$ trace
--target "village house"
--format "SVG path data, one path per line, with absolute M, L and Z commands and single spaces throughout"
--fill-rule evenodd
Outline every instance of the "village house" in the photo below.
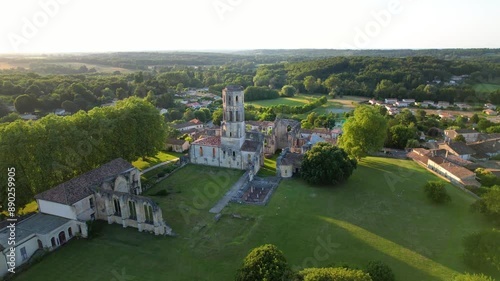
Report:
M 175 125 L 174 124 L 174 128 L 184 133 L 185 132 L 192 129 L 199 130 L 203 128 L 203 123 L 197 119 L 193 119 L 187 122 Z
M 486 109 L 482 111 L 484 112 L 484 113 L 490 116 L 495 116 L 499 114 L 494 110 L 490 109 Z
M 450 103 L 445 101 L 438 101 L 438 103 L 436 105 L 437 108 L 446 108 L 450 106 Z
M 490 139 L 492 140 L 488 140 L 480 142 L 468 144 L 469 148 L 474 151 L 472 158 L 476 159 L 477 160 L 486 160 L 490 159 L 490 158 L 500 154 L 500 139 Z
M 172 138 L 167 139 L 165 149 L 165 150 L 169 151 L 170 150 L 176 152 L 181 153 L 188 150 L 190 146 L 189 141 L 184 140 L 180 139 Z
M 402 101 L 399 101 L 395 103 L 395 107 L 396 106 L 401 108 L 402 107 L 408 107 L 410 103 Z
M 277 177 L 285 178 L 289 178 L 299 173 L 301 165 L 304 155 L 299 153 L 291 153 L 288 149 L 284 149 L 280 155 L 277 159 L 276 164 L 276 173 Z
M 485 105 L 484 103 L 484 108 L 487 109 L 495 110 L 496 108 L 496 106 L 494 104 L 490 103 L 486 103 Z
M 407 104 L 411 105 L 415 103 L 415 99 L 402 99 L 402 102 L 409 103 Z
M 450 141 L 454 140 L 458 135 L 462 135 L 467 143 L 471 142 L 475 142 L 478 141 L 480 133 L 477 131 L 469 129 L 458 129 L 456 130 L 446 130 L 444 131 L 445 137 L 445 141 L 449 142 Z
M 394 98 L 386 98 L 385 101 L 386 104 L 393 105 L 398 102 L 398 99 Z
M 463 186 L 471 186 L 480 187 L 480 183 L 475 178 L 475 173 L 462 166 L 470 164 L 472 162 L 461 160 L 457 157 L 452 161 L 449 159 L 454 157 L 447 153 L 443 156 L 438 156 L 436 151 L 419 148 L 415 148 L 406 156 L 420 165 L 437 173 L 450 180 L 450 182 Z
M 439 149 L 443 149 L 454 155 L 455 155 L 465 160 L 469 160 L 471 157 L 471 155 L 475 153 L 475 151 L 464 143 L 463 142 L 459 142 L 451 141 L 452 142 L 447 142 L 440 144 L 439 145 Z
M 435 102 L 433 101 L 428 100 L 424 100 L 424 101 L 420 103 L 420 107 L 427 108 L 430 106 L 435 107 Z

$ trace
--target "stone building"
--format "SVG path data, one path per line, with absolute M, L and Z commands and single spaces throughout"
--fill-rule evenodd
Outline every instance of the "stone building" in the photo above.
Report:
M 172 234 L 171 228 L 167 226 L 162 217 L 162 212 L 160 208 L 152 199 L 139 195 L 143 192 L 141 184 L 139 171 L 128 162 L 119 157 L 95 169 L 61 184 L 51 189 L 36 195 L 35 197 L 37 201 L 40 213 L 51 215 L 68 219 L 74 222 L 77 227 L 73 232 L 87 238 L 87 227 L 85 222 L 97 219 L 106 221 L 110 224 L 115 223 L 120 224 L 124 227 L 134 227 L 141 231 L 153 232 L 157 235 Z
M 192 143 L 189 154 L 191 163 L 214 166 L 247 170 L 251 171 L 253 175 L 257 173 L 263 164 L 264 153 L 263 151 L 264 137 L 262 133 L 256 132 L 247 134 L 244 116 L 244 95 L 242 87 L 238 86 L 228 86 L 222 91 L 223 109 L 223 119 L 220 130 L 220 135 L 208 136 L 197 140 Z

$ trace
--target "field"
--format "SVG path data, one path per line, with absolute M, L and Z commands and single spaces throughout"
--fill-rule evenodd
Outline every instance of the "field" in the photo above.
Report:
M 313 98 L 314 100 L 315 96 L 299 95 L 292 97 L 283 97 L 275 99 L 265 100 L 253 101 L 245 102 L 245 104 L 253 105 L 258 108 L 263 107 L 267 107 L 282 104 L 292 106 L 300 106 L 309 103 Z M 319 95 L 318 98 L 320 97 Z
M 479 84 L 475 84 L 473 88 L 474 88 L 475 91 L 480 92 L 492 92 L 498 90 L 500 90 L 500 84 L 492 84 L 486 83 L 483 83 Z
M 176 159 L 183 155 L 182 153 L 171 152 L 167 152 L 161 151 L 154 157 L 146 157 L 146 159 L 139 158 L 139 159 L 133 162 L 131 164 L 140 170 L 143 170 L 160 163 Z
M 265 243 L 273 243 L 281 249 L 294 269 L 315 266 L 326 266 L 342 262 L 363 267 L 369 260 L 382 260 L 392 267 L 398 280 L 448 280 L 455 274 L 472 270 L 465 267 L 461 259 L 463 237 L 473 232 L 491 227 L 478 215 L 469 212 L 469 205 L 474 201 L 470 196 L 450 185 L 446 185 L 453 201 L 447 206 L 436 206 L 426 200 L 421 187 L 428 180 L 437 180 L 438 178 L 411 161 L 379 158 L 369 158 L 362 161 L 348 182 L 336 187 L 312 187 L 298 179 L 283 180 L 267 206 L 228 205 L 220 221 L 216 222 L 208 211 L 239 177 L 243 171 L 188 165 L 149 191 L 150 195 L 164 188 L 171 194 L 166 197 L 153 197 L 163 209 L 164 218 L 177 234 L 177 237 L 159 237 L 128 228 L 101 222 L 95 225 L 95 237 L 89 240 L 81 239 L 73 241 L 46 257 L 27 271 L 17 276 L 16 281 L 60 280 L 233 280 L 235 272 L 250 249 Z M 270 159 L 266 164 L 271 168 L 274 160 Z
M 326 114 L 331 112 L 336 113 L 340 113 L 347 112 L 353 109 L 356 103 L 361 100 L 366 100 L 366 99 L 355 97 L 347 97 L 340 99 L 328 99 L 327 103 L 321 106 L 316 108 L 309 112 L 301 114 L 289 115 L 282 116 L 288 118 L 301 119 L 305 119 L 310 112 L 315 112 L 319 114 Z M 281 98 L 276 99 L 247 102 L 245 103 L 253 105 L 258 108 L 263 107 L 267 107 L 282 104 L 292 106 L 300 106 L 310 102 L 313 99 L 321 97 L 320 95 L 298 95 L 293 97 Z

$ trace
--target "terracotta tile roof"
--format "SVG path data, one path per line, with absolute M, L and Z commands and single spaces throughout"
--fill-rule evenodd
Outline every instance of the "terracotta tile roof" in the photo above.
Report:
M 212 136 L 204 138 L 195 141 L 195 142 L 192 143 L 194 144 L 206 146 L 220 146 L 221 142 L 221 137 L 217 136 Z
M 425 156 L 423 156 L 413 151 L 409 153 L 408 152 L 407 157 L 408 157 L 415 161 L 422 163 L 426 165 L 429 159 L 429 157 Z
M 36 195 L 34 198 L 68 205 L 71 205 L 92 194 L 95 192 L 91 188 L 102 183 L 106 179 L 117 175 L 123 172 L 134 168 L 130 163 L 121 158 L 117 158 L 95 169 L 85 173 L 64 183 L 60 184 L 53 188 Z
M 475 173 L 467 169 L 456 165 L 449 162 L 445 162 L 440 164 L 439 165 L 449 172 L 462 180 L 473 177 L 475 177 Z

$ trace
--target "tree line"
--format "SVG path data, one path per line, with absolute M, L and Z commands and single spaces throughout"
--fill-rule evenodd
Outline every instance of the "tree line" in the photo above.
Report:
M 0 155 L 1 159 L 0 168 L 5 171 L 10 167 L 16 167 L 16 184 L 17 188 L 16 201 L 19 206 L 30 202 L 35 194 L 42 192 L 118 157 L 134 162 L 138 157 L 153 156 L 164 146 L 165 136 L 165 122 L 159 113 L 149 102 L 136 98 L 130 98 L 119 102 L 115 107 L 95 108 L 87 112 L 81 111 L 74 115 L 65 117 L 56 116 L 52 114 L 38 120 L 27 122 L 18 120 L 14 122 L 0 125 Z M 6 181 L 0 185 L 4 200 L 7 188 Z

